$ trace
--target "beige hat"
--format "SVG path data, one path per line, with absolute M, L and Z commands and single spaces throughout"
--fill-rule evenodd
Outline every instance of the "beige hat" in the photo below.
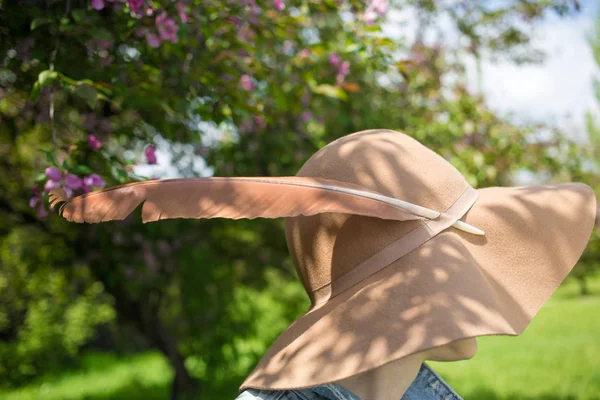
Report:
M 125 218 L 144 200 L 142 215 L 145 222 L 168 218 L 225 218 L 285 217 L 286 239 L 299 275 L 313 305 L 279 336 L 240 387 L 267 389 L 305 388 L 344 379 L 426 349 L 438 346 L 460 339 L 488 335 L 519 335 L 575 265 L 588 242 L 596 217 L 596 198 L 590 186 L 578 183 L 473 189 L 449 162 L 407 135 L 392 130 L 370 130 L 350 134 L 331 143 L 313 155 L 294 178 L 206 178 L 148 181 L 114 187 L 68 199 L 61 189 L 51 192 L 51 204 L 66 201 L 60 211 L 65 218 L 79 222 L 96 222 Z

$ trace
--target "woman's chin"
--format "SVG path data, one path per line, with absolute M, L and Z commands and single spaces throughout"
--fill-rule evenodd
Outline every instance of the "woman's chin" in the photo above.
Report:
M 445 345 L 439 346 L 428 350 L 427 360 L 444 362 L 447 361 L 458 361 L 470 359 L 474 357 L 478 349 L 476 338 L 468 338 L 451 342 Z

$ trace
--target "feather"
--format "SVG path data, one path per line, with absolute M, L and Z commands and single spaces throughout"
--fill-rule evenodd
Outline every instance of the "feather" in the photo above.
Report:
M 207 178 L 182 178 L 136 182 L 107 188 L 88 193 L 69 199 L 62 188 L 53 189 L 49 194 L 51 208 L 64 201 L 59 210 L 59 214 L 69 221 L 95 223 L 113 220 L 124 220 L 143 202 L 142 219 L 144 223 L 173 218 L 223 218 L 236 219 L 271 218 L 315 215 L 321 213 L 342 213 L 402 221 L 422 218 L 416 213 L 421 209 L 434 214 L 434 219 L 439 213 L 377 193 L 355 184 L 320 178 L 296 177 L 211 177 Z

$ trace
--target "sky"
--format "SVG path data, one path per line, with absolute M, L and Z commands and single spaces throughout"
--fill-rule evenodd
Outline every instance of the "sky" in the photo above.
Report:
M 600 0 L 582 0 L 581 11 L 573 16 L 560 18 L 553 14 L 548 14 L 536 28 L 533 42 L 534 46 L 546 53 L 546 59 L 540 64 L 517 65 L 509 62 L 497 63 L 483 59 L 481 66 L 481 86 L 486 103 L 491 109 L 515 122 L 524 124 L 542 122 L 560 127 L 575 139 L 584 142 L 586 138 L 584 121 L 586 110 L 600 115 L 600 111 L 594 98 L 592 81 L 594 75 L 600 76 L 586 38 L 591 32 Z M 410 42 L 413 38 L 409 32 L 415 31 L 419 22 L 414 10 L 391 11 L 383 30 L 392 37 L 406 37 Z M 451 19 L 443 17 L 435 21 L 435 28 L 443 31 L 443 40 L 449 44 L 459 39 Z M 470 91 L 475 92 L 479 91 L 476 65 L 474 57 L 465 57 Z M 435 41 L 437 37 L 425 35 L 425 41 Z
M 585 142 L 586 137 L 584 117 L 586 110 L 600 115 L 594 96 L 592 80 L 594 76 L 600 76 L 586 37 L 590 35 L 597 12 L 597 1 L 583 1 L 581 13 L 573 17 L 563 18 L 554 17 L 547 18 L 540 27 L 535 43 L 548 54 L 544 64 L 522 66 L 507 64 L 496 64 L 486 61 L 482 63 L 482 85 L 487 104 L 493 109 L 518 121 L 527 122 L 544 122 L 559 126 L 575 139 Z M 476 82 L 472 79 L 472 87 L 476 89 Z M 475 70 L 474 63 L 470 67 L 473 74 Z
M 594 76 L 600 78 L 600 71 L 594 61 L 586 36 L 590 34 L 595 18 L 598 14 L 598 4 L 600 0 L 581 0 L 582 9 L 577 15 L 565 18 L 549 16 L 539 25 L 534 42 L 537 47 L 545 51 L 547 56 L 544 62 L 538 65 L 517 65 L 510 63 L 495 63 L 488 60 L 482 60 L 481 84 L 486 103 L 491 109 L 517 123 L 528 124 L 538 122 L 543 122 L 562 128 L 569 136 L 585 145 L 587 136 L 585 130 L 585 113 L 589 111 L 600 117 L 600 109 L 594 97 L 592 80 Z M 160 141 L 157 145 L 158 165 L 139 165 L 134 169 L 137 174 L 149 177 L 176 177 L 180 175 L 172 162 L 167 141 Z M 391 10 L 384 28 L 386 35 L 410 37 L 407 32 L 414 31 L 416 18 L 409 12 L 399 13 Z M 185 158 L 194 165 L 194 170 L 203 175 L 210 174 L 200 156 L 194 157 L 191 146 Z M 478 91 L 478 82 L 474 60 L 467 60 L 467 67 L 470 90 Z M 445 39 L 452 37 L 449 27 Z

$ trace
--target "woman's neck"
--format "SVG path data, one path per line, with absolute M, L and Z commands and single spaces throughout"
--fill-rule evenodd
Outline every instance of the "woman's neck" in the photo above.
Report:
M 403 358 L 374 369 L 337 382 L 339 384 L 356 394 L 364 400 L 381 400 L 400 399 L 410 386 L 418 374 L 421 364 L 426 360 L 426 355 L 423 351 Z

